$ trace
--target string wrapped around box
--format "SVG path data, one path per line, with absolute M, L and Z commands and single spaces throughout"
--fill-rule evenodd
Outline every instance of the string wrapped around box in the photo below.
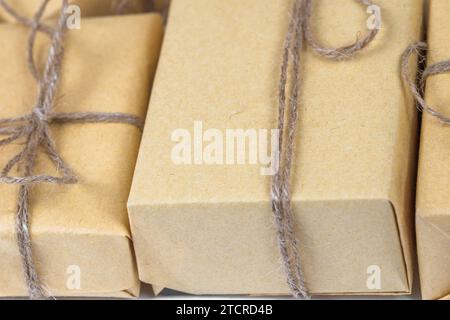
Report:
M 274 177 L 271 190 L 272 208 L 275 218 L 277 230 L 278 244 L 282 258 L 284 270 L 287 276 L 287 283 L 294 297 L 299 298 L 310 298 L 302 269 L 300 256 L 297 248 L 298 244 L 294 231 L 294 225 L 291 206 L 291 185 L 290 181 L 292 165 L 294 154 L 294 147 L 298 117 L 298 111 L 302 81 L 301 69 L 302 65 L 302 50 L 309 45 L 317 55 L 331 60 L 340 61 L 349 59 L 359 52 L 372 42 L 378 33 L 378 28 L 371 29 L 363 38 L 357 40 L 354 44 L 338 48 L 330 48 L 322 46 L 316 39 L 311 30 L 312 0 L 295 0 L 291 18 L 284 44 L 278 99 L 278 128 L 280 133 L 276 156 L 280 163 L 280 168 Z M 375 4 L 369 0 L 356 0 L 363 5 L 368 7 Z M 290 96 L 287 104 L 287 90 L 289 81 L 291 86 Z M 291 65 L 292 73 L 289 78 L 289 69 Z
M 66 10 L 68 6 L 68 0 L 63 0 L 58 21 L 56 27 L 45 26 L 41 21 L 42 17 L 49 0 L 44 0 L 32 20 L 28 19 L 18 14 L 2 0 L 0 0 L 0 5 L 20 23 L 31 28 L 28 44 L 27 54 L 29 71 L 36 81 L 38 88 L 38 94 L 36 102 L 30 114 L 15 118 L 0 119 L 0 134 L 8 136 L 0 141 L 0 146 L 5 146 L 17 141 L 24 140 L 22 150 L 7 163 L 0 173 L 0 183 L 20 186 L 18 200 L 15 230 L 26 283 L 30 299 L 48 298 L 50 295 L 40 281 L 33 256 L 32 243 L 30 232 L 30 220 L 31 210 L 29 201 L 33 186 L 44 183 L 53 184 L 74 184 L 78 182 L 78 178 L 72 169 L 62 158 L 52 137 L 50 125 L 55 124 L 86 123 L 119 123 L 131 125 L 142 129 L 143 121 L 135 115 L 122 113 L 83 112 L 69 113 L 58 113 L 54 111 L 55 99 L 61 77 L 61 68 L 64 56 L 64 39 L 67 29 L 67 19 Z M 42 73 L 39 72 L 33 57 L 33 46 L 38 32 L 43 32 L 51 38 L 51 42 L 45 67 Z M 33 174 L 40 149 L 44 150 L 46 154 L 61 174 L 61 176 L 41 175 Z M 22 176 L 13 176 L 9 174 L 16 167 Z

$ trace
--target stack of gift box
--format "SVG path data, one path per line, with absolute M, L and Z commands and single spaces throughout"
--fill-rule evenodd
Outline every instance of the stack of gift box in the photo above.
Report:
M 144 130 L 121 123 L 49 123 L 58 152 L 79 178 L 76 184 L 35 183 L 31 185 L 29 229 L 36 273 L 49 296 L 138 297 L 141 281 L 152 285 L 156 294 L 166 288 L 197 295 L 289 296 L 290 291 L 282 264 L 272 206 L 271 184 L 278 168 L 276 153 L 280 67 L 293 4 L 304 0 L 171 0 L 167 17 L 168 1 L 73 0 L 68 2 L 81 10 L 80 26 L 66 31 L 60 81 L 53 109 L 59 113 L 99 112 L 132 114 L 145 120 Z M 411 295 L 418 259 L 423 299 L 440 299 L 450 295 L 450 126 L 426 113 L 420 118 L 413 96 L 401 77 L 401 56 L 410 43 L 428 40 L 428 64 L 450 59 L 450 40 L 445 31 L 450 28 L 450 3 L 446 0 L 435 0 L 430 3 L 419 0 L 377 0 L 372 3 L 346 0 L 314 0 L 310 20 L 312 31 L 325 47 L 340 47 L 361 38 L 372 28 L 380 28 L 370 43 L 350 58 L 340 62 L 320 56 L 307 43 L 301 50 L 300 66 L 303 82 L 299 89 L 298 120 L 290 181 L 293 227 L 306 287 L 310 295 Z M 0 5 L 0 107 L 0 120 L 27 116 L 35 106 L 38 89 L 26 55 L 32 24 L 21 23 Z M 0 296 L 26 296 L 30 294 L 17 234 L 17 195 L 23 183 L 0 183 Z M 425 100 L 443 114 L 450 115 L 449 74 L 431 76 L 426 85 Z M 50 43 L 47 35 L 38 32 L 32 51 L 39 70 L 44 68 Z M 42 1 L 4 0 L 17 13 L 32 20 Z M 32 174 L 60 175 L 59 171 L 40 148 Z M 0 169 L 24 148 L 22 140 L 0 146 Z M 50 0 L 42 19 L 42 25 L 54 25 L 61 11 L 62 0 Z M 411 79 L 420 73 L 419 59 L 410 59 Z M 20 161 L 10 174 L 21 176 Z

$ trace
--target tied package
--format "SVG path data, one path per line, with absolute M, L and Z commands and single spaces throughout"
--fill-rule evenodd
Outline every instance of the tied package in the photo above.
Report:
M 278 245 L 277 234 L 271 206 L 271 183 L 278 166 L 273 153 L 277 140 L 278 89 L 283 48 L 293 1 L 269 0 L 173 0 L 160 61 L 151 100 L 128 205 L 140 279 L 159 288 L 163 287 L 194 294 L 289 295 Z M 312 30 L 322 44 L 332 47 L 348 45 L 367 32 L 376 14 L 381 14 L 382 24 L 376 39 L 354 57 L 344 61 L 333 61 L 318 56 L 308 47 L 302 52 L 301 71 L 305 82 L 300 89 L 299 118 L 292 172 L 292 202 L 298 248 L 310 294 L 407 294 L 411 292 L 412 275 L 413 183 L 416 166 L 417 118 L 412 99 L 403 86 L 400 74 L 400 57 L 408 44 L 421 38 L 422 0 L 379 0 L 370 11 L 358 1 L 338 0 L 313 1 Z
M 131 239 L 126 205 L 142 132 L 135 126 L 118 123 L 50 123 L 50 130 L 59 154 L 74 171 L 79 179 L 77 184 L 37 184 L 32 187 L 29 201 L 31 242 L 33 250 L 33 256 L 39 279 L 50 296 L 75 296 L 132 297 L 139 293 L 139 283 Z M 81 30 L 67 30 L 64 40 L 65 53 L 61 69 L 61 78 L 54 109 L 55 113 L 101 112 L 108 113 L 126 113 L 145 118 L 149 96 L 159 54 L 163 29 L 161 16 L 157 14 L 143 14 L 119 17 L 85 18 Z M 26 56 L 29 28 L 20 24 L 0 24 L 0 63 L 2 70 L 0 77 L 0 119 L 20 117 L 31 113 L 35 105 L 38 92 L 37 84 L 30 71 Z M 0 184 L 1 207 L 0 212 L 0 296 L 28 296 L 15 230 L 15 216 L 17 211 L 19 185 Z M 39 34 L 34 47 L 35 62 L 40 69 L 45 65 L 50 40 L 46 34 Z M 60 174 L 43 150 L 39 150 L 34 174 L 59 176 Z M 23 140 L 1 147 L 0 163 L 1 169 L 23 148 Z M 15 167 L 11 175 L 22 175 Z
M 417 234 L 417 242 L 422 293 L 424 299 L 450 299 L 450 198 L 449 194 L 450 186 L 450 125 L 441 123 L 438 119 L 424 112 L 422 126 L 421 143 L 419 157 L 419 172 L 417 188 L 417 214 L 416 218 Z M 428 35 L 429 39 L 428 66 L 450 59 L 450 39 L 446 30 L 450 30 L 450 23 L 448 16 L 450 9 L 450 2 L 445 0 L 433 0 L 431 3 Z M 450 116 L 450 94 L 448 88 L 450 84 L 450 77 L 448 73 L 430 76 L 426 84 L 426 100 L 431 107 L 448 117 Z

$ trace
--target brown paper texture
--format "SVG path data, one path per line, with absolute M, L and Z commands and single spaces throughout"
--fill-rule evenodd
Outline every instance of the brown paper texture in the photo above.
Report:
M 120 1 L 121 0 L 69 0 L 70 4 L 78 5 L 81 10 L 81 17 L 98 16 L 111 15 L 115 14 L 115 9 Z M 29 18 L 32 18 L 38 9 L 42 2 L 41 0 L 5 0 L 17 13 Z M 126 6 L 123 13 L 135 13 L 142 12 L 148 8 L 149 0 L 129 0 L 129 5 Z M 48 5 L 44 18 L 57 18 L 61 6 L 61 0 L 51 0 Z M 2 8 L 0 8 L 0 21 L 8 22 L 12 22 L 15 20 Z
M 201 121 L 205 129 L 276 129 L 279 68 L 291 1 L 255 0 L 175 0 L 172 4 L 168 27 L 129 201 L 129 213 L 141 280 L 159 286 L 195 294 L 229 294 L 284 295 L 289 293 L 282 268 L 270 200 L 271 177 L 260 175 L 260 165 L 176 165 L 171 156 L 175 143 L 170 137 L 179 127 L 193 133 L 194 121 Z M 301 253 L 309 289 L 314 294 L 405 294 L 411 292 L 412 272 L 412 252 L 411 235 L 413 175 L 415 168 L 417 117 L 412 100 L 405 92 L 400 77 L 400 57 L 407 44 L 420 38 L 422 0 L 376 1 L 382 8 L 383 22 L 380 34 L 372 44 L 354 59 L 340 63 L 321 59 L 308 50 L 303 59 L 304 84 L 293 177 L 293 205 Z M 354 41 L 358 32 L 366 32 L 368 15 L 356 1 L 315 0 L 313 23 L 316 35 L 327 45 L 340 46 Z M 378 268 L 382 285 L 374 287 L 367 285 L 372 268 Z
M 450 187 L 450 126 L 446 126 L 427 114 L 424 114 L 422 124 L 422 133 L 419 160 L 419 171 L 417 197 L 417 236 L 422 294 L 425 299 L 438 299 L 450 295 L 450 198 L 448 194 Z M 450 59 L 450 41 L 448 34 L 450 23 L 448 16 L 450 9 L 450 2 L 445 0 L 433 0 L 431 3 L 428 35 L 429 35 L 428 65 Z M 450 83 L 450 75 L 444 74 L 429 78 L 427 82 L 426 98 L 428 103 L 442 113 L 450 116 L 450 94 L 448 90 Z
M 52 132 L 61 155 L 80 177 L 81 182 L 76 185 L 38 185 L 33 189 L 31 203 L 31 230 L 35 259 L 39 274 L 50 294 L 57 296 L 101 296 L 128 297 L 138 295 L 139 284 L 130 235 L 126 204 L 141 134 L 137 128 L 122 124 L 67 124 L 63 125 L 52 125 Z M 131 16 L 85 19 L 82 29 L 68 32 L 65 44 L 66 51 L 62 72 L 62 80 L 55 112 L 119 112 L 130 113 L 145 117 L 151 85 L 157 62 L 162 34 L 162 19 L 157 13 Z M 3 48 L 0 53 L 0 63 L 2 70 L 0 77 L 0 118 L 29 114 L 34 106 L 37 93 L 37 87 L 28 69 L 25 55 L 29 29 L 19 25 L 3 24 L 0 28 L 0 41 Z M 16 210 L 18 187 L 9 185 L 0 185 L 0 263 L 0 296 L 25 296 L 26 292 L 19 255 L 14 233 L 14 218 Z M 17 144 L 1 147 L 0 164 L 2 168 L 10 158 L 18 152 L 20 146 Z M 43 155 L 38 162 L 36 173 L 57 174 L 56 170 Z M 47 52 L 45 36 L 40 36 L 35 49 L 37 59 L 43 63 Z M 68 285 L 79 272 L 82 286 Z

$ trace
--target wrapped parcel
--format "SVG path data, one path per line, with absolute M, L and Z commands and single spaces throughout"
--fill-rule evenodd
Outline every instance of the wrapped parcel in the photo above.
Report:
M 281 59 L 292 1 L 254 0 L 173 0 L 166 34 L 128 206 L 140 277 L 144 282 L 193 294 L 226 294 L 289 295 L 279 253 L 270 198 L 271 175 L 277 167 L 270 157 L 277 126 L 277 92 Z M 412 100 L 403 88 L 400 73 L 400 57 L 408 43 L 421 39 L 422 0 L 381 0 L 376 2 L 383 18 L 380 33 L 372 43 L 353 59 L 341 62 L 326 60 L 307 50 L 302 61 L 303 86 L 292 182 L 292 199 L 299 247 L 308 287 L 312 294 L 406 294 L 411 292 L 413 245 L 412 241 L 413 195 L 417 133 L 417 117 Z M 365 33 L 373 18 L 358 1 L 314 1 L 313 31 L 323 44 L 336 47 L 351 43 L 359 33 Z
M 80 179 L 80 183 L 73 185 L 38 184 L 33 187 L 30 202 L 31 220 L 30 229 L 35 262 L 40 279 L 51 296 L 99 296 L 128 297 L 137 295 L 139 291 L 139 282 L 130 235 L 126 204 L 141 135 L 139 128 L 122 124 L 79 123 L 75 124 L 52 124 L 51 129 L 58 149 L 65 160 L 76 172 Z M 153 77 L 158 59 L 162 33 L 162 18 L 156 14 L 84 19 L 82 29 L 68 31 L 65 40 L 65 57 L 62 65 L 61 80 L 55 108 L 57 112 L 120 112 L 145 117 Z M 0 64 L 2 71 L 0 78 L 0 119 L 27 115 L 34 106 L 37 93 L 36 84 L 29 70 L 25 54 L 29 32 L 29 28 L 16 24 L 0 24 Z M 17 205 L 18 186 L 0 184 L 0 262 L 0 296 L 26 296 L 27 292 L 15 232 L 14 224 Z M 39 155 L 35 173 L 58 175 L 57 171 L 45 155 Z M 0 155 L 1 168 L 22 148 L 19 141 L 14 144 L 2 147 Z M 48 47 L 47 35 L 39 35 L 35 48 L 36 59 L 43 65 Z
M 450 186 L 450 126 L 440 123 L 436 118 L 424 113 L 422 125 L 421 143 L 419 157 L 419 173 L 417 191 L 417 214 L 416 218 L 417 230 L 417 240 L 422 294 L 425 299 L 431 299 L 450 298 L 450 198 L 449 194 Z M 450 23 L 448 17 L 450 10 L 450 3 L 445 0 L 433 0 L 431 3 L 428 35 L 429 35 L 428 65 L 450 59 L 450 40 L 446 34 L 446 30 L 450 30 Z M 426 99 L 428 104 L 441 113 L 450 116 L 450 95 L 448 89 L 450 82 L 450 74 L 441 74 L 429 78 L 427 82 Z

